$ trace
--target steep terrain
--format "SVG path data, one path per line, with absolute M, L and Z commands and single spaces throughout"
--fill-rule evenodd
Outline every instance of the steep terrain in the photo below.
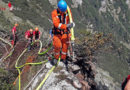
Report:
M 123 78 L 130 74 L 130 29 L 130 0 L 66 0 L 72 11 L 74 21 L 76 24 L 75 30 L 76 42 L 75 50 L 76 58 L 77 62 L 75 62 L 76 67 L 79 67 L 79 73 L 84 76 L 83 81 L 88 82 L 89 86 L 94 90 L 119 90 Z M 11 57 L 7 58 L 5 61 L 6 68 L 5 66 L 3 70 L 3 64 L 0 71 L 1 75 L 0 82 L 5 82 L 4 84 L 0 83 L 4 86 L 0 88 L 1 89 L 6 89 L 11 87 L 9 84 L 13 83 L 18 74 L 14 67 L 15 62 L 20 53 L 24 50 L 25 44 L 21 44 L 19 43 L 25 43 L 24 36 L 25 31 L 31 28 L 38 26 L 41 32 L 42 32 L 42 36 L 41 40 L 42 40 L 44 46 L 46 45 L 45 41 L 48 37 L 49 31 L 52 28 L 51 13 L 54 8 L 57 8 L 57 0 L 10 0 L 14 8 L 14 11 L 9 11 L 8 4 L 8 0 L 0 0 L 0 38 L 1 37 L 7 40 L 9 40 L 12 27 L 16 21 L 19 25 L 18 30 L 18 35 L 19 41 L 18 46 L 21 46 L 19 51 L 17 46 Z M 71 88 L 73 90 L 73 83 L 72 85 L 66 82 L 71 82 L 72 77 L 68 74 L 60 75 L 62 72 L 58 68 L 59 72 L 53 73 L 49 80 L 50 80 L 56 76 L 59 79 L 52 80 L 52 82 L 45 85 L 44 89 L 51 90 L 50 86 L 64 89 L 66 85 L 68 86 L 67 90 Z M 23 74 L 22 79 L 26 82 L 21 86 L 26 86 L 27 84 L 33 77 L 41 67 L 41 66 L 32 67 L 26 71 L 25 76 Z M 9 46 L 3 42 L 0 41 L 0 58 L 5 55 L 8 50 Z M 25 56 L 21 58 L 20 64 L 25 63 L 29 56 L 33 56 L 33 52 L 25 53 Z M 46 58 L 42 57 L 38 56 L 38 57 L 33 59 L 42 60 Z M 47 69 L 39 74 L 39 77 L 44 73 Z M 73 75 L 74 78 L 76 74 L 74 70 Z M 81 85 L 87 87 L 86 83 Z M 34 52 L 37 52 L 37 49 L 34 49 Z M 35 81 L 33 85 L 37 85 Z M 41 79 L 41 78 L 36 78 L 36 80 Z M 57 84 L 51 84 L 55 82 Z M 67 76 L 69 79 L 66 80 Z M 6 8 L 2 10 L 1 8 Z M 7 68 L 8 64 L 10 66 Z M 15 86 L 18 88 L 18 85 Z M 95 66 L 95 68 L 91 66 Z M 68 72 L 63 72 L 66 73 Z M 62 84 L 65 83 L 67 84 Z

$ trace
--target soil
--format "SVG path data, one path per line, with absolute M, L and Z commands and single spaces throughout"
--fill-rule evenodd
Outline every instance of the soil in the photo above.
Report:
M 8 45 L 1 42 L 0 43 L 0 47 L 1 45 L 0 50 L 0 57 L 1 59 L 4 55 L 8 54 L 9 51 L 11 50 L 10 46 Z M 2 45 L 4 44 L 4 46 Z M 7 49 L 7 50 L 6 51 L 6 49 Z M 7 52 L 7 51 L 8 51 L 8 52 Z
M 9 62 L 8 67 L 10 69 L 14 69 L 16 67 L 14 67 L 17 59 L 18 57 L 22 52 L 25 48 L 26 46 L 26 41 L 21 41 L 17 43 L 14 50 L 12 55 L 8 58 L 6 58 L 8 59 L 4 61 L 6 62 L 4 63 Z
M 6 51 L 4 47 L 0 44 L 1 48 L 0 46 L 0 58 L 2 58 L 2 57 L 5 53 Z

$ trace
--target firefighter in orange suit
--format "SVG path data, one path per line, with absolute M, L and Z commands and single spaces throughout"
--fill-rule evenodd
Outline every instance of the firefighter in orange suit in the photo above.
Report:
M 53 31 L 53 36 L 54 34 L 53 38 L 54 54 L 55 59 L 52 60 L 52 64 L 54 64 L 54 66 L 57 62 L 57 61 L 61 55 L 61 59 L 65 65 L 67 62 L 66 58 L 67 54 L 68 46 L 68 41 L 70 37 L 70 30 L 74 25 L 74 23 L 69 23 L 69 16 L 67 10 L 67 4 L 64 0 L 60 0 L 58 3 L 58 9 L 56 9 L 53 11 L 52 12 L 52 19 L 54 27 L 52 33 Z

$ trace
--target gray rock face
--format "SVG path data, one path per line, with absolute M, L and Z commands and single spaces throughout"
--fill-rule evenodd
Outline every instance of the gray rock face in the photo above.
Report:
M 72 73 L 68 73 L 65 69 L 66 68 L 59 66 L 64 64 L 59 63 L 61 64 L 56 68 L 55 68 L 54 72 L 51 73 L 51 74 L 44 84 L 41 88 L 41 90 L 78 90 L 71 84 L 73 83 L 68 83 L 67 80 L 67 78 L 71 80 L 76 83 L 76 85 L 80 86 L 81 88 L 81 84 L 76 82 L 78 82 L 78 80 Z M 44 78 L 46 74 L 52 67 L 52 65 L 50 65 L 49 61 L 48 64 L 47 62 L 45 66 L 44 64 L 44 69 L 41 70 L 39 74 L 38 73 L 34 80 L 27 86 L 26 87 L 24 90 L 35 90 Z M 55 73 L 55 70 L 59 70 L 57 71 Z M 59 68 L 61 69 L 58 69 Z
M 96 67 L 96 71 L 97 73 L 95 77 L 95 80 L 98 86 L 98 88 L 100 88 L 102 90 L 120 90 L 120 84 L 116 82 L 116 84 L 113 79 L 109 74 L 109 72 L 105 71 L 102 69 L 98 67 Z M 100 87 L 101 85 L 105 87 Z
M 130 8 L 130 0 L 126 0 L 126 5 L 127 3 L 129 10 Z
M 55 7 L 57 7 L 57 0 L 49 0 L 50 4 L 54 6 Z
M 72 0 L 72 4 L 73 2 L 72 8 L 78 8 L 78 6 L 81 6 L 83 2 L 82 0 Z

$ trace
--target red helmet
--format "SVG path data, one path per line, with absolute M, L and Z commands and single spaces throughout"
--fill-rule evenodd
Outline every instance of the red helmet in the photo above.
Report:
M 28 30 L 31 32 L 33 32 L 33 29 Z
M 37 32 L 39 30 L 37 26 L 35 29 Z
M 17 22 L 15 25 L 16 26 L 18 26 Z

